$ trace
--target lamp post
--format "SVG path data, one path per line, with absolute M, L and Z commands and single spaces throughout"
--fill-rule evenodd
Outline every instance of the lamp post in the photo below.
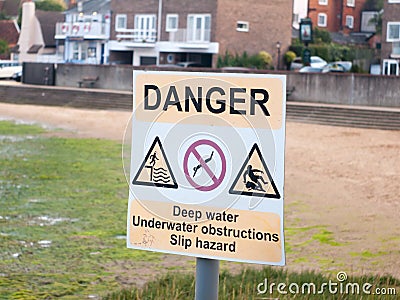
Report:
M 280 56 L 281 44 L 279 40 L 276 44 L 277 52 L 278 53 L 277 60 L 277 70 L 281 69 L 280 68 Z

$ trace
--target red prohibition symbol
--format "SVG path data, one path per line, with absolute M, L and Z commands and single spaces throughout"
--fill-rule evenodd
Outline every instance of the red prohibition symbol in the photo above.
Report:
M 225 176 L 226 172 L 226 160 L 223 152 L 217 144 L 210 140 L 202 139 L 194 143 L 189 147 L 184 156 L 183 165 L 184 173 L 189 183 L 196 189 L 200 191 L 210 191 L 216 189 L 222 182 Z M 221 161 L 221 166 L 222 166 L 220 174 L 214 174 L 214 173 L 207 164 L 208 160 L 212 160 L 213 152 L 209 158 L 204 160 L 199 153 L 196 148 L 202 145 L 207 145 L 213 148 L 218 154 Z M 191 154 L 195 156 L 199 163 L 194 169 L 195 174 L 200 167 L 206 171 L 211 180 L 211 185 L 202 185 L 197 183 L 189 172 L 188 161 Z

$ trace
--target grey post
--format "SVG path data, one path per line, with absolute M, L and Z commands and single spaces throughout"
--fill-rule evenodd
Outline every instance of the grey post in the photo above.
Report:
M 208 259 L 204 258 L 196 257 L 196 273 L 195 296 L 195 300 L 218 300 L 219 273 L 219 260 Z

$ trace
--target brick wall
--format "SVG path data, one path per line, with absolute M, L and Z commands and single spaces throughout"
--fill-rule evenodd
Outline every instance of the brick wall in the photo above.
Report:
M 255 54 L 262 50 L 266 51 L 272 55 L 276 65 L 277 53 L 276 44 L 279 40 L 281 44 L 281 54 L 285 53 L 291 41 L 291 29 L 293 5 L 292 0 L 271 0 L 267 1 L 261 0 L 219 0 L 217 10 L 217 24 L 216 39 L 220 44 L 219 53 L 223 54 L 227 51 L 233 54 L 242 54 L 244 50 L 249 54 Z M 249 22 L 249 32 L 244 32 L 237 31 L 237 21 Z
M 320 4 L 318 0 L 309 0 L 309 16 L 313 23 L 313 27 L 318 27 L 329 31 L 330 32 L 336 32 L 340 30 L 340 18 L 338 18 L 338 14 L 340 14 L 340 5 L 343 0 L 337 1 L 328 0 L 326 5 Z M 320 13 L 326 14 L 327 20 L 326 27 L 318 26 L 318 14 Z
M 214 34 L 215 30 L 216 12 L 216 8 L 217 0 L 190 0 L 186 1 L 178 0 L 164 0 L 163 3 L 162 29 L 161 32 L 161 40 L 165 41 L 169 41 L 169 33 L 165 31 L 166 23 L 166 14 L 179 14 L 178 28 L 182 29 L 187 27 L 187 15 L 195 13 L 196 14 L 211 14 L 211 41 L 215 41 L 215 36 Z
M 142 1 L 134 0 L 135 1 L 129 0 L 112 0 L 111 3 L 112 18 L 111 25 L 111 39 L 116 41 L 115 22 L 115 16 L 118 14 L 127 14 L 127 28 L 132 29 L 134 28 L 134 18 L 135 14 L 153 14 L 158 15 L 158 0 L 140 0 Z
M 390 42 L 386 42 L 387 38 L 387 23 L 390 22 L 400 22 L 400 3 L 388 3 L 388 0 L 384 0 L 384 10 L 382 26 L 382 43 L 381 56 L 382 60 L 390 58 L 390 54 L 392 53 L 392 43 Z

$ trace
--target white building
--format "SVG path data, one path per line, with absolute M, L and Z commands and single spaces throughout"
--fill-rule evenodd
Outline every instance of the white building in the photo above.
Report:
M 110 4 L 111 0 L 91 0 L 87 1 L 80 1 L 77 6 L 69 10 L 65 11 L 65 22 L 57 23 L 56 30 L 55 39 L 59 41 L 58 52 L 62 52 L 65 62 L 88 64 L 107 64 L 109 55 L 108 44 L 110 33 L 110 21 L 111 17 Z

